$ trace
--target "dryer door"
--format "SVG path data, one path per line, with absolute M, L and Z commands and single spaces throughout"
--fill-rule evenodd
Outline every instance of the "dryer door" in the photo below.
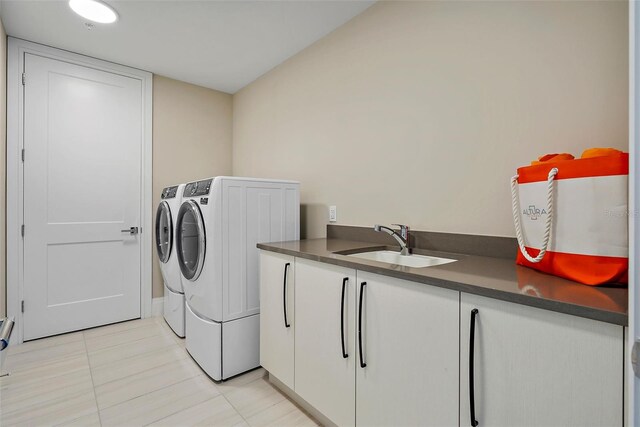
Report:
M 182 273 L 185 278 L 191 281 L 196 281 L 202 270 L 204 262 L 206 249 L 206 239 L 204 223 L 201 211 L 197 203 L 193 199 L 183 203 L 178 213 L 177 222 L 177 232 L 176 236 L 178 263 Z
M 156 215 L 155 231 L 156 243 L 156 248 L 160 262 L 165 263 L 169 260 L 171 254 L 173 242 L 173 222 L 170 208 L 167 202 L 163 200 L 158 207 Z

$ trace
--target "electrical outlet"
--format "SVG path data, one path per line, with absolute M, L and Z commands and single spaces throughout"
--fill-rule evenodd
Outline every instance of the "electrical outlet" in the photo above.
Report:
M 337 208 L 334 204 L 334 206 L 329 206 L 329 221 L 332 222 L 336 222 L 337 220 Z

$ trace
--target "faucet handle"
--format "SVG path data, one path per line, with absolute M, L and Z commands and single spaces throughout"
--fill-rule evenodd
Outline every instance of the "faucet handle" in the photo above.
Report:
M 403 239 L 407 240 L 408 238 L 409 230 L 410 230 L 409 226 L 401 224 L 391 224 L 400 228 L 401 235 Z

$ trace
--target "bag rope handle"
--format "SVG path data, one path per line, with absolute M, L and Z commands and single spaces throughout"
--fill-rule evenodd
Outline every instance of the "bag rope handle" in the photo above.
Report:
M 524 242 L 520 220 L 520 208 L 517 187 L 518 179 L 519 175 L 514 175 L 511 180 L 512 209 L 517 241 L 521 252 L 526 259 L 532 263 L 538 263 L 543 259 L 548 249 L 550 239 L 553 216 L 553 181 L 558 172 L 558 168 L 552 168 L 549 172 L 547 180 L 547 214 L 544 237 L 542 247 L 538 255 L 534 259 L 527 251 Z

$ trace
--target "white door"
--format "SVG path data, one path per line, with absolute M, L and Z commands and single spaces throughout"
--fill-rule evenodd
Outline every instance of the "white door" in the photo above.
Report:
M 355 341 L 355 308 L 356 270 L 296 258 L 295 274 L 295 298 L 296 316 L 295 339 L 295 392 L 339 426 L 350 426 L 355 424 L 355 372 L 356 362 Z
M 602 322 L 463 293 L 461 297 L 460 392 L 460 426 L 472 426 L 472 415 L 480 426 L 512 427 L 525 426 L 576 426 L 621 427 L 623 423 L 623 327 Z M 471 326 L 475 334 L 471 340 Z
M 361 344 L 357 342 L 356 391 L 356 423 L 360 426 L 398 426 L 445 427 L 458 425 L 459 335 L 459 293 L 455 291 L 358 271 L 357 276 L 358 319 L 357 330 L 361 332 Z
M 286 255 L 260 251 L 260 362 L 263 367 L 288 387 L 294 390 L 294 288 L 295 284 L 294 275 L 294 257 Z
M 121 231 L 140 226 L 141 208 L 141 161 L 143 142 L 142 89 L 140 80 L 26 53 L 25 57 L 24 118 L 24 225 L 24 339 L 27 340 L 140 317 L 141 263 L 139 235 Z

